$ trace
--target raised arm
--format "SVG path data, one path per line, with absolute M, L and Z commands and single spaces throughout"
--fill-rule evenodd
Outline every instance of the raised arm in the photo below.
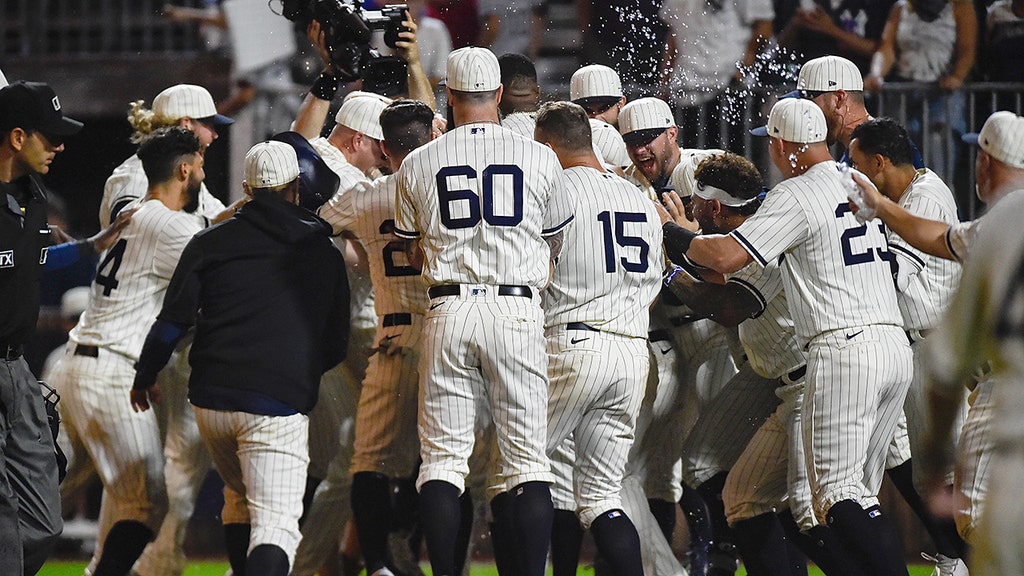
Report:
M 937 257 L 951 260 L 956 259 L 948 247 L 947 234 L 950 226 L 944 222 L 915 216 L 881 194 L 867 178 L 853 172 L 853 178 L 862 192 L 866 206 L 877 209 L 877 217 L 881 219 L 887 227 L 901 237 L 909 244 L 918 250 Z M 856 212 L 856 205 L 851 202 L 851 208 Z
M 333 73 L 330 63 L 330 58 L 326 45 L 325 35 L 318 22 L 314 19 L 307 29 L 307 35 L 323 61 L 325 68 L 311 90 L 305 97 L 300 107 L 295 120 L 291 125 L 291 129 L 309 140 L 313 139 L 319 136 L 329 113 L 332 98 L 337 89 L 338 80 Z

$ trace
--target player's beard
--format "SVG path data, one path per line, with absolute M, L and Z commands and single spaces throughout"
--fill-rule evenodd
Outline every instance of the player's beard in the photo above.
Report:
M 190 182 L 185 191 L 187 197 L 183 207 L 183 210 L 189 213 L 193 213 L 196 212 L 199 206 L 199 199 L 202 182 L 201 180 L 194 182 Z

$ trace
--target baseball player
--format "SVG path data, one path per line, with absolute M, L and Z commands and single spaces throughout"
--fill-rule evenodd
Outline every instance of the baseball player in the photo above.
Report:
M 154 414 L 135 414 L 125 399 L 145 335 L 139 327 L 153 320 L 185 243 L 202 227 L 198 220 L 182 209 L 197 198 L 204 175 L 201 139 L 184 127 L 158 129 L 143 139 L 137 153 L 149 184 L 146 195 L 127 206 L 140 207 L 118 241 L 101 255 L 86 311 L 70 334 L 65 356 L 57 366 L 52 382 L 64 399 L 63 415 L 72 443 L 83 443 L 104 485 L 104 496 L 112 521 L 91 574 L 126 574 L 155 535 L 165 512 L 164 459 L 159 429 Z
M 498 107 L 504 117 L 517 112 L 536 112 L 540 105 L 540 89 L 535 65 L 527 56 L 517 53 L 505 53 L 498 57 L 502 85 L 505 87 Z
M 580 105 L 587 111 L 590 121 L 595 148 L 600 152 L 600 156 L 606 164 L 624 168 L 630 164 L 630 159 L 627 153 L 625 144 L 616 126 L 621 108 L 626 104 L 626 99 L 622 92 L 621 82 L 617 73 L 609 67 L 598 64 L 593 64 L 581 68 L 574 72 L 570 81 L 570 99 L 575 103 Z
M 539 291 L 547 282 L 551 256 L 558 256 L 563 229 L 573 218 L 570 198 L 563 189 L 561 167 L 551 150 L 498 126 L 497 104 L 502 92 L 497 58 L 487 49 L 468 47 L 451 52 L 447 64 L 447 91 L 456 128 L 407 156 L 398 173 L 396 235 L 418 240 L 424 252 L 423 274 L 429 288 L 420 365 L 421 381 L 420 435 L 422 464 L 418 480 L 423 526 L 434 575 L 453 575 L 455 540 L 458 529 L 458 498 L 463 489 L 467 459 L 472 450 L 477 398 L 485 398 L 495 425 L 502 463 L 501 476 L 511 494 L 520 573 L 529 576 L 543 574 L 551 527 L 551 500 L 547 484 L 552 478 L 544 451 L 547 435 L 544 413 L 548 389 Z
M 690 568 L 699 574 L 713 551 L 714 562 L 735 571 L 736 555 L 724 532 L 727 528 L 722 512 L 714 514 L 720 520 L 713 525 L 708 517 L 706 497 L 718 502 L 720 486 L 709 486 L 706 495 L 699 494 L 691 487 L 683 487 L 681 472 L 682 445 L 704 407 L 722 388 L 736 372 L 726 329 L 681 304 L 671 295 L 662 295 L 652 312 L 652 331 L 666 331 L 670 334 L 676 365 L 674 369 L 662 370 L 659 365 L 659 375 L 676 375 L 668 385 L 659 385 L 659 409 L 651 413 L 665 419 L 650 424 L 635 456 L 650 459 L 646 464 L 630 467 L 645 472 L 645 489 L 652 509 L 670 540 L 675 514 L 675 502 L 682 501 L 691 533 Z M 653 200 L 660 201 L 660 194 L 677 186 L 692 189 L 692 169 L 698 156 L 703 157 L 716 151 L 683 150 L 675 143 L 678 131 L 667 103 L 657 98 L 644 98 L 625 104 L 619 116 L 619 125 L 632 165 L 625 170 L 626 176 Z M 651 350 L 660 356 L 662 343 Z M 718 535 L 711 534 L 714 526 L 718 528 Z M 712 546 L 715 539 L 721 546 Z M 658 358 L 659 363 L 670 359 Z
M 310 414 L 310 470 L 311 486 L 321 480 L 302 526 L 303 536 L 292 570 L 298 576 L 307 576 L 316 572 L 334 549 L 350 516 L 352 433 L 361 383 L 365 377 L 370 350 L 373 346 L 378 320 L 374 307 L 372 286 L 366 254 L 359 244 L 337 237 L 334 242 L 344 247 L 352 298 L 351 329 L 348 343 L 350 348 L 345 362 L 323 375 L 321 400 Z M 347 94 L 335 117 L 336 123 L 327 137 L 320 137 L 335 90 L 318 90 L 319 80 L 305 99 L 292 128 L 306 138 L 340 180 L 338 191 L 350 190 L 358 184 L 368 184 L 386 163 L 379 145 L 382 135 L 378 120 L 380 113 L 392 100 L 372 93 L 358 91 Z M 329 62 L 322 35 L 311 36 L 327 66 Z M 337 89 L 336 81 L 330 85 Z
M 225 484 L 223 518 L 229 560 L 234 574 L 288 575 L 300 537 L 298 526 L 307 467 L 308 412 L 317 401 L 320 374 L 343 359 L 348 328 L 349 303 L 343 258 L 329 239 L 330 226 L 299 206 L 299 167 L 295 151 L 289 144 L 273 141 L 255 145 L 245 157 L 245 189 L 252 199 L 231 219 L 196 236 L 186 247 L 171 281 L 163 307 L 148 333 L 130 394 L 132 407 L 144 414 L 161 393 L 155 374 L 165 365 L 176 344 L 193 323 L 196 327 L 196 339 L 190 354 L 189 402 L 193 405 L 200 431 Z
M 992 378 L 982 378 L 972 394 L 973 400 L 960 435 L 957 474 L 954 482 L 955 508 L 954 515 L 959 533 L 969 545 L 973 543 L 978 522 L 982 515 L 987 497 L 987 472 L 992 453 L 992 415 L 995 410 Z M 1024 147 L 1024 119 L 1010 112 L 1000 110 L 987 119 L 980 134 L 965 135 L 965 140 L 979 143 L 976 165 L 978 198 L 992 206 L 998 206 L 1006 198 L 1024 187 L 1024 164 L 1020 152 Z M 855 177 L 865 207 L 875 211 L 884 224 L 914 248 L 931 255 L 963 262 L 969 259 L 975 237 L 985 225 L 988 215 L 972 221 L 952 224 L 915 215 L 882 196 L 869 180 Z M 936 457 L 943 454 L 943 449 L 930 447 L 924 451 L 929 461 L 924 473 L 926 486 L 941 485 L 942 466 L 949 461 Z M 939 446 L 952 426 L 956 405 L 940 402 L 945 407 L 941 416 L 933 416 L 932 420 L 941 435 L 927 444 Z M 948 389 L 937 391 L 947 398 L 952 392 Z M 936 410 L 935 402 L 929 402 Z
M 548 452 L 555 450 L 571 433 L 575 441 L 574 489 L 580 521 L 593 535 L 599 549 L 616 574 L 643 574 L 639 540 L 635 527 L 623 511 L 619 490 L 649 367 L 646 338 L 649 318 L 646 310 L 657 295 L 663 264 L 659 246 L 661 240 L 653 204 L 632 185 L 606 170 L 594 154 L 588 117 L 579 105 L 564 102 L 545 105 L 537 115 L 536 139 L 553 149 L 565 171 L 565 185 L 576 201 L 574 224 L 566 234 L 563 247 L 544 297 L 549 363 Z M 603 246 L 604 258 L 593 258 L 593 247 Z
M 168 509 L 154 542 L 146 550 L 134 569 L 141 576 L 178 576 L 185 570 L 184 538 L 200 487 L 211 465 L 209 455 L 199 436 L 193 413 L 186 400 L 188 375 L 187 350 L 182 350 L 171 363 L 171 368 L 159 375 L 165 393 L 163 413 L 167 419 L 164 443 L 165 469 Z M 128 118 L 134 129 L 131 139 L 136 143 L 154 130 L 166 126 L 178 126 L 190 130 L 199 137 L 202 153 L 218 138 L 217 127 L 231 125 L 233 120 L 217 113 L 213 98 L 205 88 L 195 85 L 181 84 L 167 88 L 154 98 L 151 109 L 146 109 L 141 101 L 130 103 Z M 106 181 L 99 209 L 100 223 L 109 222 L 127 204 L 146 195 L 148 182 L 138 155 L 132 155 L 116 168 Z M 210 192 L 203 182 L 198 198 L 184 208 L 194 214 L 201 227 L 234 213 Z M 102 550 L 102 544 L 109 527 L 110 512 L 104 508 L 100 516 L 98 547 L 91 564 L 93 568 Z
M 415 426 L 419 375 L 417 370 L 423 314 L 428 304 L 420 267 L 412 264 L 407 257 L 408 241 L 396 239 L 393 233 L 394 225 L 396 176 L 392 174 L 338 193 L 318 212 L 338 234 L 350 231 L 367 253 L 374 290 L 376 313 L 380 319 L 375 346 L 361 391 L 355 426 L 355 448 L 352 460 L 352 508 L 365 564 L 369 574 L 389 575 L 388 536 L 392 515 L 389 479 L 410 476 L 417 464 L 419 445 Z M 433 111 L 423 102 L 406 100 L 391 104 L 382 111 L 380 121 L 383 138 L 381 145 L 394 173 L 408 153 L 431 139 Z
M 1022 453 L 1019 423 L 1024 357 L 1021 309 L 1024 261 L 1019 224 L 1024 213 L 1024 123 L 1021 118 L 1003 117 L 1002 133 L 993 136 L 992 117 L 983 128 L 981 153 L 992 156 L 983 162 L 1010 162 L 1017 174 L 997 185 L 1003 190 L 985 190 L 1001 197 L 994 210 L 985 215 L 970 246 L 961 286 L 940 329 L 926 342 L 932 393 L 935 399 L 937 434 L 940 440 L 932 444 L 937 450 L 930 452 L 936 482 L 940 481 L 951 454 L 943 452 L 941 438 L 951 433 L 949 426 L 962 399 L 962 382 L 970 380 L 984 359 L 993 370 L 978 386 L 970 418 L 974 416 L 978 401 L 984 401 L 984 423 L 988 438 L 968 438 L 966 426 L 961 441 L 961 457 L 965 456 L 964 442 L 972 442 L 972 450 L 986 450 L 981 461 L 960 461 L 979 475 L 975 493 L 995 504 L 971 511 L 979 517 L 970 518 L 978 526 L 967 534 L 972 545 L 972 575 L 1020 574 L 1024 569 L 1022 562 L 1020 486 Z M 979 191 L 990 186 L 992 174 L 979 175 Z M 990 401 L 981 397 L 991 393 Z
M 933 330 L 947 310 L 960 278 L 960 267 L 958 263 L 928 255 L 916 250 L 894 233 L 889 232 L 887 237 L 894 264 L 898 303 L 904 320 L 904 326 L 914 351 L 915 365 L 914 376 L 904 408 L 911 454 L 923 454 L 928 410 L 920 345 Z M 867 121 L 857 126 L 851 134 L 849 153 L 852 165 L 877 185 L 882 193 L 912 213 L 954 225 L 959 222 L 952 192 L 935 173 L 928 169 L 915 169 L 912 163 L 910 141 L 904 128 L 891 119 L 881 118 Z M 961 558 L 965 548 L 952 521 L 938 522 L 932 517 L 925 525 L 938 547 L 936 559 L 944 574 L 966 573 Z M 966 403 L 962 407 L 953 428 L 960 430 L 966 417 Z M 951 492 L 954 479 L 952 466 L 947 472 L 947 489 Z M 950 452 L 956 450 L 955 438 L 951 438 Z M 926 494 L 919 481 L 916 488 L 920 494 Z
M 798 339 L 807 349 L 807 378 L 803 430 L 814 509 L 818 520 L 831 526 L 847 549 L 874 574 L 907 574 L 901 549 L 883 514 L 876 508 L 886 449 L 891 440 L 912 375 L 912 354 L 907 342 L 888 267 L 885 238 L 877 226 L 858 225 L 849 210 L 844 185 L 825 144 L 826 122 L 818 106 L 804 100 L 786 99 L 775 104 L 769 117 L 770 154 L 776 167 L 789 178 L 770 191 L 763 207 L 729 235 L 703 235 L 699 237 L 680 227 L 666 224 L 667 250 L 673 260 L 687 259 L 722 273 L 733 272 L 755 260 L 763 266 L 783 255 L 783 280 Z

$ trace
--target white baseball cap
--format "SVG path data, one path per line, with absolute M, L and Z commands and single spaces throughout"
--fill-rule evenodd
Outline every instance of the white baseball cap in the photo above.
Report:
M 659 135 L 670 127 L 675 125 L 672 112 L 667 102 L 658 98 L 648 97 L 636 100 L 625 105 L 619 113 L 619 130 L 624 140 L 636 142 L 649 140 Z
M 725 153 L 720 149 L 682 149 L 680 160 L 669 177 L 669 183 L 680 197 L 685 198 L 691 196 L 696 186 L 695 170 L 706 158 Z
M 612 68 L 602 65 L 594 64 L 580 68 L 572 75 L 570 83 L 570 99 L 574 102 L 578 103 L 594 98 L 621 98 L 623 94 L 620 77 Z
M 277 141 L 266 141 L 255 145 L 247 152 L 244 162 L 244 169 L 245 181 L 250 188 L 271 188 L 288 184 L 297 179 L 300 173 L 296 152 L 290 145 Z
M 997 111 L 987 118 L 980 133 L 965 134 L 962 138 L 967 143 L 976 143 L 987 153 L 996 159 L 1014 168 L 1024 169 L 1024 118 L 1008 111 Z
M 797 84 L 797 89 L 807 92 L 830 92 L 838 90 L 855 91 L 863 91 L 863 77 L 857 66 L 850 60 L 837 56 L 824 56 L 806 62 L 800 69 Z
M 336 122 L 341 125 L 365 134 L 371 138 L 378 140 L 383 140 L 383 133 L 379 121 L 380 114 L 386 107 L 392 103 L 391 99 L 374 93 L 359 91 L 354 91 L 346 96 L 341 107 L 335 117 Z
M 63 293 L 61 300 L 60 313 L 63 318 L 78 318 L 85 310 L 88 303 L 91 290 L 88 286 L 78 286 L 69 289 Z
M 781 99 L 772 107 L 766 128 L 767 136 L 777 137 L 789 142 L 800 143 L 814 143 L 826 141 L 827 127 L 823 112 L 813 101 L 802 99 Z
M 453 51 L 448 55 L 446 70 L 446 85 L 453 90 L 465 92 L 486 92 L 498 89 L 501 84 L 501 73 L 497 57 L 488 48 L 470 47 L 464 47 Z
M 0 88 L 1 88 L 8 85 L 8 82 L 1 69 L 0 72 Z
M 218 125 L 225 125 L 232 124 L 234 120 L 226 116 L 218 114 L 212 97 L 206 89 L 200 86 L 187 84 L 179 84 L 166 89 L 158 94 L 153 100 L 153 111 L 158 118 L 174 121 L 184 118 L 208 121 Z

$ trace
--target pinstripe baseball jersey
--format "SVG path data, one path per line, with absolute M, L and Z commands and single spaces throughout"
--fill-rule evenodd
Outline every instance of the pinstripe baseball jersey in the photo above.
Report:
M 904 322 L 904 328 L 922 330 L 933 328 L 942 318 L 959 283 L 961 267 L 957 262 L 931 256 L 917 250 L 896 234 L 890 231 L 887 234 L 890 249 L 901 269 L 908 266 L 912 276 L 909 285 L 904 288 L 898 286 L 897 299 Z M 948 187 L 932 170 L 922 169 L 917 175 L 900 199 L 898 204 L 912 214 L 926 218 L 945 222 L 951 226 L 958 223 L 956 204 Z M 903 270 L 898 276 L 904 276 Z
M 99 220 L 102 228 L 108 227 L 112 220 L 111 211 L 119 205 L 123 205 L 146 196 L 148 185 L 148 180 L 143 169 L 141 159 L 136 155 L 132 155 L 114 170 L 105 183 L 99 210 Z M 205 226 L 225 209 L 225 205 L 221 201 L 211 194 L 204 183 L 202 182 L 198 207 L 194 214 L 199 216 L 202 226 Z
M 671 177 L 683 166 L 685 162 L 695 162 L 698 163 L 705 158 L 715 153 L 719 153 L 722 151 L 715 149 L 711 150 L 693 149 L 688 149 L 680 148 L 680 160 L 670 173 L 664 177 L 671 183 Z M 652 200 L 660 202 L 653 185 L 646 178 L 631 162 L 625 171 L 626 179 L 644 191 Z M 698 157 L 700 160 L 693 160 Z M 692 170 L 690 173 L 692 178 Z
M 534 132 L 536 124 L 536 112 L 515 112 L 502 119 L 501 124 L 504 127 L 528 139 L 534 139 Z
M 326 138 L 319 137 L 309 141 L 311 145 L 321 157 L 330 169 L 338 175 L 340 179 L 338 190 L 342 191 L 351 189 L 360 181 L 369 181 L 368 177 L 360 170 L 349 162 L 341 151 Z
M 152 325 L 161 307 L 166 289 L 185 245 L 202 227 L 194 215 L 168 209 L 161 201 L 153 199 L 129 204 L 128 207 L 141 206 L 116 243 L 101 254 L 86 310 L 69 335 L 69 340 L 77 344 L 101 346 L 137 361 L 146 333 L 146 327 Z
M 880 226 L 871 222 L 860 226 L 851 211 L 836 163 L 828 160 L 810 167 L 804 174 L 785 180 L 773 188 L 758 211 L 730 233 L 762 267 L 781 257 L 784 285 L 798 337 L 802 345 L 826 331 L 876 324 L 903 326 L 891 277 L 885 237 Z
M 560 232 L 572 219 L 572 202 L 562 183 L 562 170 L 553 150 L 495 124 L 480 122 L 460 126 L 410 153 L 403 162 L 398 172 L 396 235 L 407 238 L 420 238 L 425 255 L 424 276 L 428 286 L 449 283 L 528 285 L 538 289 L 546 285 L 549 274 L 549 249 L 542 237 Z
M 777 262 L 771 261 L 762 267 L 756 263 L 751 263 L 728 277 L 728 281 L 741 286 L 753 294 L 761 305 L 761 310 L 757 315 L 739 324 L 739 335 L 751 367 L 760 375 L 766 378 L 777 379 L 806 362 L 805 355 L 796 337 L 794 326 L 783 285 L 783 274 Z
M 627 152 L 625 144 L 617 128 L 601 120 L 591 118 L 590 123 L 592 134 L 592 139 L 595 149 L 599 152 L 599 156 L 605 163 L 613 166 L 622 167 L 628 166 L 631 162 Z
M 372 183 L 359 182 L 351 189 L 337 194 L 319 210 L 319 215 L 333 226 L 335 234 L 348 231 L 355 235 L 367 253 L 377 315 L 406 312 L 425 313 L 428 299 L 420 268 L 410 266 L 405 251 L 407 240 L 397 239 L 394 235 L 395 198 L 397 179 L 395 175 L 375 179 Z
M 568 228 L 551 283 L 543 294 L 547 327 L 576 322 L 581 322 L 605 332 L 640 338 L 647 338 L 650 314 L 636 312 L 646 310 L 659 291 L 664 266 L 660 220 L 653 204 L 632 185 L 616 175 L 586 167 L 573 167 L 565 170 L 565 186 L 575 201 L 574 224 Z

